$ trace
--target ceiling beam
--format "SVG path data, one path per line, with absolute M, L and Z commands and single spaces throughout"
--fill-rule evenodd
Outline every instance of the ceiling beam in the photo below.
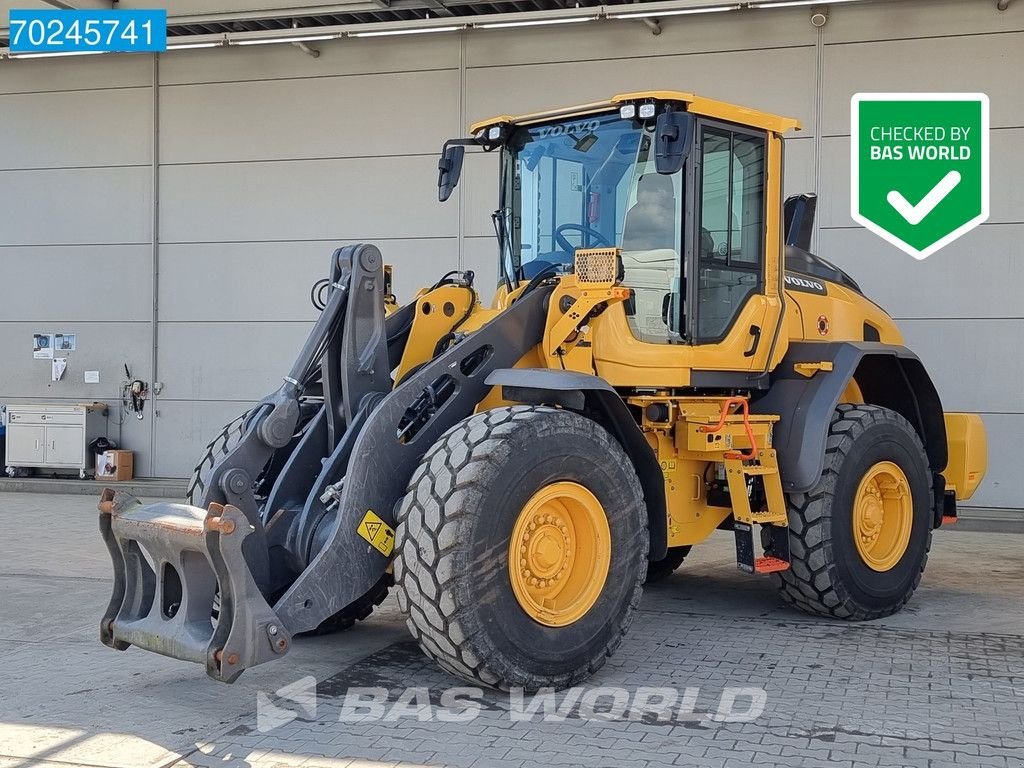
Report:
M 424 0 L 424 4 L 434 11 L 437 16 L 450 17 L 454 16 L 454 14 L 445 4 L 442 0 Z
M 373 0 L 358 0 L 342 4 L 316 5 L 307 6 L 286 11 L 278 9 L 260 11 L 216 12 L 205 14 L 174 15 L 173 8 L 169 9 L 168 25 L 180 25 L 225 22 L 238 20 L 243 21 L 357 13 L 370 12 L 381 9 L 382 4 Z M 426 9 L 439 10 L 437 6 L 445 7 L 442 0 L 387 0 L 387 8 L 391 10 L 403 10 Z M 491 0 L 472 0 L 459 5 L 487 5 Z

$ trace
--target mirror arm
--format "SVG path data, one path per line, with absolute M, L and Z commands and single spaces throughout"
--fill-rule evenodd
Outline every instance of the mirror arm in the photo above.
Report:
M 453 139 L 445 140 L 438 163 L 438 194 L 440 202 L 445 202 L 450 196 L 452 192 L 457 185 L 460 177 L 465 152 L 464 147 L 474 145 L 479 146 L 479 142 L 474 138 Z M 458 152 L 452 151 L 457 148 Z

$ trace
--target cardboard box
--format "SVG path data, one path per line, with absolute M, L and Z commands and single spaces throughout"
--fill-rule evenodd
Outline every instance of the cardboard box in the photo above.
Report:
M 109 480 L 124 481 L 133 479 L 133 452 L 125 450 L 110 450 L 103 453 L 97 454 L 96 461 L 95 476 L 96 480 Z

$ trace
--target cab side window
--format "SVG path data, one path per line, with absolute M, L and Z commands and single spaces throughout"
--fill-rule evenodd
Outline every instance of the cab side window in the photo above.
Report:
M 702 166 L 699 180 L 701 215 L 697 244 L 697 341 L 717 342 L 727 334 L 735 318 L 751 295 L 759 292 L 762 283 L 765 218 L 765 163 L 766 141 L 764 136 L 713 125 L 704 125 L 701 129 Z

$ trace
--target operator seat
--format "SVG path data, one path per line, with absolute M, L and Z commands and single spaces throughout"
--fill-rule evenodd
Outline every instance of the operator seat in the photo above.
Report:
M 675 225 L 677 208 L 672 178 L 658 174 L 644 174 L 638 181 L 636 202 L 627 212 L 624 220 L 622 250 L 638 251 L 674 248 L 676 238 Z
M 666 296 L 671 295 L 679 266 L 679 255 L 675 247 L 676 233 L 677 203 L 671 178 L 657 174 L 646 174 L 638 180 L 636 203 L 627 211 L 623 226 L 622 243 L 623 285 L 633 289 L 633 314 L 627 316 L 632 331 L 639 340 L 664 344 L 670 333 L 663 317 Z

